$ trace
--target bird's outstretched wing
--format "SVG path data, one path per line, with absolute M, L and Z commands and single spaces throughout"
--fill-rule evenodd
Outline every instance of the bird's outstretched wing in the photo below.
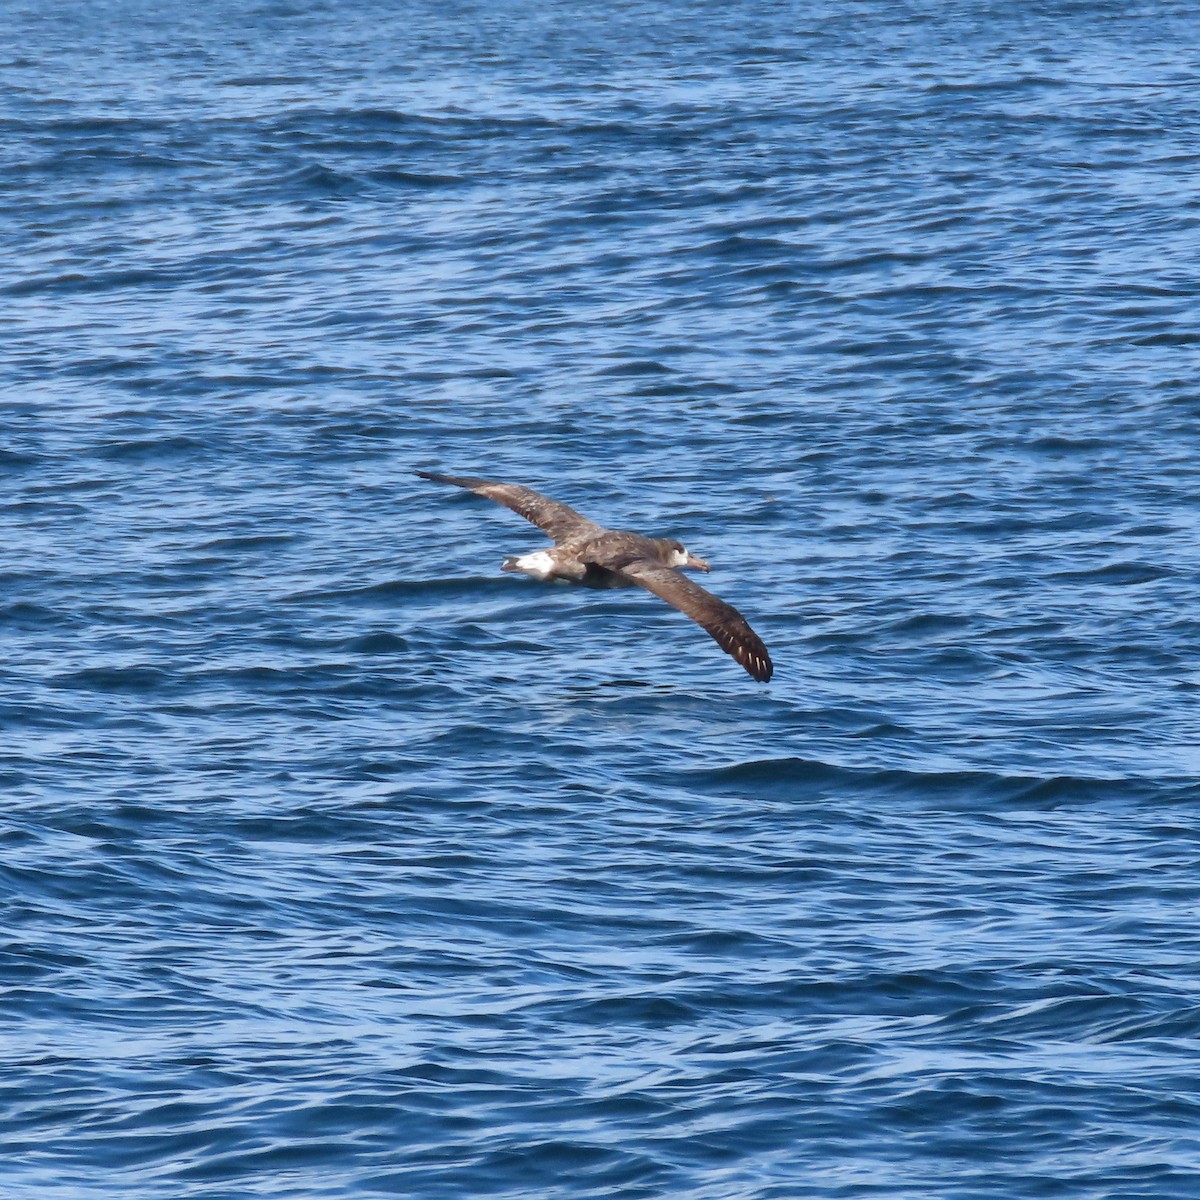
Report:
M 695 621 L 757 681 L 766 682 L 772 677 L 773 665 L 765 645 L 737 609 L 713 595 L 677 570 L 647 558 L 636 557 L 600 563 L 650 591 Z
M 455 476 L 420 470 L 416 475 L 431 481 L 465 488 L 505 506 L 541 529 L 557 543 L 574 537 L 598 534 L 604 532 L 603 528 L 583 516 L 565 504 L 555 501 L 534 490 L 519 485 L 487 481 L 479 478 Z

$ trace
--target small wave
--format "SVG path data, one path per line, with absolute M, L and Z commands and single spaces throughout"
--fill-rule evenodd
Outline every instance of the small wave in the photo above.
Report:
M 60 611 L 46 605 L 28 601 L 18 601 L 0 606 L 0 624 L 7 624 L 21 628 L 57 627 L 84 624 L 86 619 L 78 614 L 67 611 Z
M 1200 344 L 1200 332 L 1188 330 L 1169 330 L 1134 339 L 1134 344 L 1148 347 L 1163 346 L 1190 346 Z
M 141 461 L 158 458 L 171 458 L 205 452 L 210 448 L 197 438 L 186 435 L 174 435 L 160 438 L 134 439 L 103 443 L 93 451 L 99 457 L 112 460 L 132 460 Z
M 1052 572 L 1046 578 L 1060 581 L 1091 582 L 1127 586 L 1147 583 L 1173 577 L 1177 574 L 1174 568 L 1164 564 L 1148 563 L 1136 560 L 1119 560 L 1089 569 Z
M 272 549 L 293 544 L 299 540 L 299 534 L 257 534 L 255 535 L 234 535 L 217 538 L 200 544 L 197 549 L 203 551 L 221 550 L 226 551 L 250 551 L 262 549 Z
M 136 143 L 137 135 L 172 130 L 173 122 L 167 119 L 160 119 L 137 116 L 106 117 L 92 116 L 88 117 L 63 117 L 26 121 L 26 127 L 38 132 L 47 132 L 55 134 L 119 134 L 123 144 Z
M 929 95 L 938 95 L 985 94 L 1038 89 L 1059 89 L 1071 86 L 1071 81 L 1055 77 L 1038 75 L 1023 75 L 1012 78 L 987 80 L 974 79 L 957 81 L 942 80 L 926 85 L 922 90 Z
M 667 375 L 673 373 L 673 369 L 665 364 L 656 360 L 630 360 L 599 369 L 596 374 L 600 376 L 617 377 L 631 377 L 661 375 Z
M 437 597 L 477 594 L 483 591 L 508 591 L 513 585 L 513 581 L 488 577 L 452 577 L 422 580 L 396 580 L 354 587 L 308 590 L 293 593 L 280 598 L 282 602 L 293 603 L 332 600 L 343 600 L 365 605 L 384 603 L 413 596 L 427 595 Z
M 1084 804 L 1139 799 L 1161 790 L 1162 781 L 1126 777 L 1102 778 L 1063 775 L 1033 776 L 972 769 L 928 772 L 899 768 L 848 767 L 796 757 L 744 761 L 727 766 L 683 772 L 685 777 L 701 787 L 744 789 L 776 798 L 823 798 L 834 791 L 849 790 L 860 793 L 899 795 L 917 800 L 979 802 L 1053 807 L 1060 804 Z
M 336 199 L 347 198 L 361 192 L 363 184 L 356 176 L 319 163 L 311 163 L 280 176 L 269 185 L 271 191 L 324 197 Z
M 54 275 L 32 276 L 4 286 L 2 290 L 5 294 L 16 296 L 33 295 L 42 292 L 73 292 L 88 293 L 150 286 L 165 288 L 173 287 L 176 281 L 160 270 L 140 268 L 89 273 L 69 271 Z
M 233 77 L 217 81 L 216 86 L 239 88 L 246 88 L 305 85 L 310 82 L 304 76 L 278 75 L 250 75 Z
M 68 689 L 102 692 L 118 692 L 141 693 L 158 691 L 168 687 L 174 682 L 173 677 L 161 668 L 149 666 L 134 666 L 125 668 L 107 667 L 87 668 L 55 676 L 49 681 L 52 686 Z
M 343 644 L 346 651 L 357 654 L 368 655 L 386 655 L 409 652 L 410 644 L 403 637 L 386 631 L 380 631 L 352 638 Z
M 698 1010 L 678 997 L 666 996 L 624 995 L 581 1000 L 543 1002 L 537 1005 L 538 1009 L 547 1009 L 582 1025 L 610 1026 L 615 1024 L 640 1026 L 652 1028 L 668 1028 L 675 1025 L 695 1023 Z
M 741 233 L 733 233 L 699 247 L 697 252 L 709 256 L 721 258 L 747 257 L 752 258 L 787 256 L 794 256 L 800 247 L 786 241 L 762 235 L 749 235 Z
M 383 168 L 367 172 L 364 177 L 373 182 L 393 187 L 416 188 L 435 188 L 455 186 L 465 182 L 463 177 L 456 175 L 412 171 L 395 168 Z

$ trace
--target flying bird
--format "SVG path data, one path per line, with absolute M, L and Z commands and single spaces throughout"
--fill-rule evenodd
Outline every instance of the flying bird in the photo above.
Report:
M 543 530 L 554 541 L 553 547 L 503 559 L 502 571 L 521 573 L 541 581 L 562 581 L 595 588 L 641 586 L 697 622 L 725 652 L 734 658 L 753 678 L 764 683 L 772 677 L 773 663 L 763 642 L 737 610 L 682 574 L 682 569 L 709 572 L 712 566 L 674 539 L 649 537 L 627 531 L 606 529 L 563 504 L 524 486 L 417 470 L 422 479 L 463 488 L 503 505 Z

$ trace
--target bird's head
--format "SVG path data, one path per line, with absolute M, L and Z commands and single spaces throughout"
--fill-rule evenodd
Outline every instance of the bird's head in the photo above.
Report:
M 702 571 L 708 573 L 711 569 L 711 564 L 706 560 L 690 552 L 679 541 L 672 539 L 659 539 L 663 560 L 670 567 Z

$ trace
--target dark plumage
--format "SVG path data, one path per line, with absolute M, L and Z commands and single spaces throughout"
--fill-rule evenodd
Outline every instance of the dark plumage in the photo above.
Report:
M 765 645 L 737 610 L 683 575 L 678 568 L 710 571 L 710 565 L 673 539 L 651 538 L 633 532 L 605 529 L 567 506 L 524 486 L 418 470 L 417 475 L 429 481 L 462 487 L 506 506 L 547 533 L 556 544 L 551 548 L 505 559 L 501 570 L 520 572 L 542 580 L 562 580 L 592 587 L 642 586 L 695 621 L 755 679 L 764 682 L 771 678 L 774 668 Z

